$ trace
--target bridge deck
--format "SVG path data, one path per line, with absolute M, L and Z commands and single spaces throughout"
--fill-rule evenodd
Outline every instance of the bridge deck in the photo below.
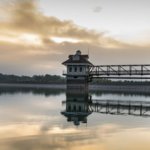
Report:
M 117 76 L 121 76 L 125 75 L 125 76 L 129 75 L 130 76 L 134 75 L 134 76 L 138 75 L 136 76 L 150 75 L 150 65 L 103 65 L 99 66 L 90 66 L 89 69 L 89 75 L 93 77 L 98 76 L 110 76 L 112 75 Z
M 80 101 L 64 101 L 61 103 L 66 104 L 68 102 L 74 104 L 74 105 L 78 103 L 79 105 L 80 103 L 82 104 L 84 103 L 88 108 L 88 112 L 93 112 L 105 114 L 118 115 L 131 115 L 135 116 L 150 117 L 150 101 L 141 101 L 119 100 L 100 100 L 92 99 L 94 100 Z
M 115 100 L 92 100 L 92 102 L 89 106 L 89 110 L 93 112 L 101 113 L 105 114 L 120 115 L 132 115 L 146 117 L 150 117 L 150 102 L 148 101 L 127 101 L 123 100 L 125 101 L 117 100 L 119 101 Z

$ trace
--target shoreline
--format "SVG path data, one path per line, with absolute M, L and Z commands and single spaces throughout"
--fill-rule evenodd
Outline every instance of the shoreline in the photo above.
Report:
M 61 84 L 57 84 L 53 83 L 54 84 L 44 83 L 40 83 L 42 84 L 36 83 L 0 83 L 0 87 L 18 87 L 33 88 L 46 88 L 61 89 L 66 89 L 66 84 L 62 84 L 61 82 Z
M 90 83 L 89 86 L 89 91 L 107 91 L 105 92 L 109 91 L 116 92 L 116 91 L 123 92 L 146 92 L 150 93 L 150 83 Z M 0 83 L 0 87 L 2 88 L 3 87 L 12 87 L 16 88 L 20 87 L 25 88 L 42 88 L 57 89 L 61 89 L 66 90 L 67 88 L 66 83 L 39 83 L 41 84 L 37 83 Z

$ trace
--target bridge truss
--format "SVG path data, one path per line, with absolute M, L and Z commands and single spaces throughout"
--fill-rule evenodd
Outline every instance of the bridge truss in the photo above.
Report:
M 92 101 L 89 105 L 89 111 L 95 112 L 103 114 L 120 115 L 131 115 L 135 116 L 150 117 L 150 102 L 136 101 L 123 101 L 119 100 L 121 101 L 111 100 L 92 100 Z
M 89 66 L 89 76 L 90 80 L 92 78 L 104 78 L 121 79 L 150 79 L 150 77 L 140 77 L 142 76 L 146 76 L 150 75 L 150 65 L 146 64 L 144 65 L 109 65 L 93 66 Z M 130 76 L 134 76 L 135 77 L 130 77 Z M 120 77 L 121 76 L 123 77 Z

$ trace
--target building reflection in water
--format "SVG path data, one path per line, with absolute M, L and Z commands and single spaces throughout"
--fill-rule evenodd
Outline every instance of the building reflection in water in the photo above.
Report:
M 89 110 L 89 104 L 91 101 L 91 96 L 88 95 L 88 92 L 77 89 L 73 89 L 71 90 L 67 90 L 66 95 L 66 101 L 63 101 L 62 104 L 66 106 L 66 107 L 65 111 L 62 111 L 61 114 L 65 116 L 66 118 L 67 116 L 67 120 L 68 122 L 72 122 L 77 126 L 81 124 L 79 123 L 87 123 L 87 119 L 88 115 L 89 115 L 93 112 Z
M 150 117 L 150 102 L 148 101 L 140 101 L 120 100 L 98 100 L 92 99 L 92 98 L 88 93 L 88 92 L 80 90 L 67 90 L 66 95 L 66 101 L 62 101 L 62 104 L 66 106 L 66 109 L 60 113 L 66 117 L 68 122 L 72 122 L 77 126 L 81 124 L 79 123 L 87 123 L 87 117 L 93 112 L 99 113 L 101 114 L 120 115 L 128 115 L 144 117 Z

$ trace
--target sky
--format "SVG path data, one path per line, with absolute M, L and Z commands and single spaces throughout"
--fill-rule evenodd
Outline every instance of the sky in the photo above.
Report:
M 25 75 L 31 76 L 36 74 L 38 75 L 53 74 L 62 75 L 62 70 L 67 69 L 61 63 L 66 60 L 70 54 L 75 54 L 76 50 L 81 50 L 82 54 L 87 54 L 89 48 L 89 60 L 95 65 L 111 65 L 134 64 L 149 64 L 150 62 L 149 58 L 150 54 L 150 10 L 149 8 L 150 4 L 149 0 L 93 0 L 20 0 L 0 0 L 0 73 L 6 74 Z

